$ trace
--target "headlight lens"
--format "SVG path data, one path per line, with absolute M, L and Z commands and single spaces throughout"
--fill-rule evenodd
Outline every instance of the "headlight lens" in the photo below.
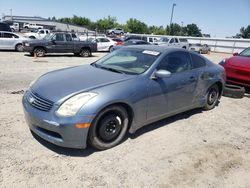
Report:
M 98 95 L 95 93 L 90 92 L 86 92 L 74 96 L 65 101 L 59 108 L 57 111 L 57 114 L 61 116 L 72 116 L 76 115 L 83 105 L 85 104 L 92 99 Z

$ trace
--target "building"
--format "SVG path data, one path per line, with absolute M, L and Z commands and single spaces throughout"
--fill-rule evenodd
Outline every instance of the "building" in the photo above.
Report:
M 47 29 L 59 31 L 70 31 L 88 33 L 95 33 L 95 32 L 86 28 L 85 27 L 72 24 L 63 23 L 48 19 L 40 17 L 22 16 L 14 16 L 6 15 L 2 17 L 2 21 L 5 22 L 12 24 L 13 23 L 19 23 L 21 29 L 23 27 L 24 23 L 27 23 L 40 25 Z

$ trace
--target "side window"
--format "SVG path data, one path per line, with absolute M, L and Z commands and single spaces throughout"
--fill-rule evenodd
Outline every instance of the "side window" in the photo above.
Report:
M 46 29 L 46 34 L 48 34 L 49 33 Z
M 55 36 L 55 40 L 58 41 L 64 41 L 64 37 L 62 33 L 57 33 Z
M 172 38 L 169 43 L 174 43 L 174 38 Z
M 66 41 L 72 41 L 72 39 L 70 35 L 71 34 L 67 34 L 65 35 L 66 37 Z
M 3 38 L 19 38 L 17 36 L 11 33 L 3 33 Z
M 191 70 L 191 63 L 189 54 L 186 52 L 174 52 L 165 56 L 158 66 L 157 69 L 160 70 L 160 69 L 167 70 L 172 73 L 178 73 L 186 71 Z
M 45 33 L 44 30 L 40 30 L 39 32 L 40 34 L 44 34 Z
M 101 38 L 101 42 L 110 42 L 109 39 L 103 38 Z
M 175 43 L 179 43 L 178 39 L 176 37 L 175 39 Z
M 150 37 L 149 40 L 149 42 L 153 42 L 153 38 Z
M 72 33 L 72 38 L 77 38 L 76 34 Z
M 205 59 L 204 59 L 201 57 L 195 54 L 192 54 L 191 52 L 191 57 L 194 70 L 196 68 L 198 68 L 206 66 L 206 64 Z

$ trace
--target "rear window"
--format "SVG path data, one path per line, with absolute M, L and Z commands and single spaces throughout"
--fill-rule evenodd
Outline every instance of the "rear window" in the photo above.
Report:
M 204 67 L 206 64 L 206 63 L 205 59 L 195 54 L 190 53 L 192 54 L 190 54 L 191 56 L 193 67 L 193 69 L 200 68 L 200 67 Z

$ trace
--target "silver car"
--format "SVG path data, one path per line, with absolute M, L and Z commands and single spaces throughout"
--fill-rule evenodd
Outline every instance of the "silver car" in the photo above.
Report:
M 189 49 L 192 51 L 194 51 L 201 54 L 203 53 L 206 54 L 209 52 L 210 52 L 211 49 L 210 48 L 207 44 L 203 44 L 197 43 L 195 44 L 191 44 L 189 45 Z
M 174 49 L 151 45 L 136 45 L 124 47 L 111 53 L 92 64 L 68 68 L 47 73 L 31 84 L 29 90 L 24 94 L 23 101 L 24 113 L 29 127 L 35 134 L 44 139 L 59 146 L 75 148 L 85 148 L 88 143 L 94 147 L 101 150 L 110 148 L 122 142 L 127 132 L 132 133 L 145 125 L 176 114 L 195 108 L 202 108 L 206 110 L 210 110 L 216 106 L 224 88 L 224 68 L 211 62 L 198 54 L 182 49 Z
M 17 34 L 11 32 L 1 31 L 0 32 L 0 50 L 14 50 L 19 52 L 23 51 L 23 47 L 22 42 L 26 40 L 28 40 L 28 39 Z

